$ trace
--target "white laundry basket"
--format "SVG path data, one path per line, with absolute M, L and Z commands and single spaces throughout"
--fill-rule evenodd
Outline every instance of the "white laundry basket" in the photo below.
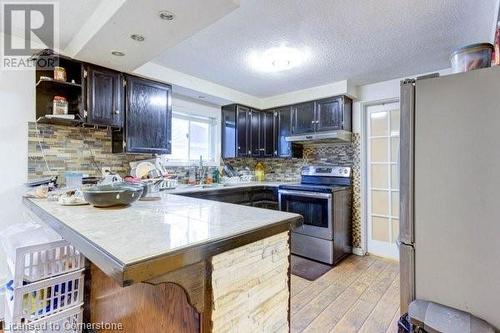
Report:
M 6 324 L 27 323 L 33 322 L 73 307 L 83 305 L 83 299 L 84 275 L 82 270 L 43 280 L 20 287 L 15 287 L 11 293 L 7 292 L 6 297 Z
M 41 225 L 26 223 L 11 226 L 4 231 L 0 239 L 6 254 L 6 260 L 12 277 L 14 282 L 14 287 L 18 287 L 44 279 L 78 270 L 84 267 L 84 257 L 70 244 L 53 231 Z

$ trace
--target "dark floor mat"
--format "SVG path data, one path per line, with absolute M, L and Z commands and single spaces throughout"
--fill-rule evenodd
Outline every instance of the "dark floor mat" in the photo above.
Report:
M 331 266 L 314 261 L 298 256 L 292 255 L 291 258 L 291 273 L 302 278 L 306 279 L 310 281 L 314 281 L 327 272 L 332 268 Z

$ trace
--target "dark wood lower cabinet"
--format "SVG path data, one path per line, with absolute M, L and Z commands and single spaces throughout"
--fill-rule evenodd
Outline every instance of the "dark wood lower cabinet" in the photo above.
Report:
M 263 208 L 278 210 L 278 190 L 276 187 L 262 186 L 257 186 L 255 187 L 214 190 L 205 192 L 194 192 L 177 194 L 179 195 L 221 202 L 230 203 Z

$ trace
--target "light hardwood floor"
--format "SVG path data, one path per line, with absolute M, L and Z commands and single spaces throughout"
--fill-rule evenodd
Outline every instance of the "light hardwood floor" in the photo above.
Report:
M 344 260 L 338 265 L 312 283 L 292 274 L 291 287 L 291 332 L 325 333 L 330 332 L 347 333 L 351 332 L 380 333 L 397 332 L 397 321 L 399 317 L 399 266 L 396 261 L 370 256 L 361 257 L 353 255 Z
M 291 332 L 326 333 L 330 332 L 341 333 L 357 332 L 372 333 L 396 333 L 399 314 L 399 267 L 397 262 L 372 256 L 361 257 L 352 255 L 314 282 L 292 275 L 291 288 Z

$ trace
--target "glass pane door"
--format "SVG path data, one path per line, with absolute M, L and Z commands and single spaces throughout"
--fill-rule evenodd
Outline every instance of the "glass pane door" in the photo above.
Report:
M 398 251 L 396 243 L 399 232 L 399 186 L 398 181 L 399 173 L 398 166 L 399 144 L 399 120 L 400 116 L 399 103 L 391 103 L 382 105 L 368 106 L 367 111 L 367 177 L 368 239 L 368 252 L 385 257 L 398 258 Z

